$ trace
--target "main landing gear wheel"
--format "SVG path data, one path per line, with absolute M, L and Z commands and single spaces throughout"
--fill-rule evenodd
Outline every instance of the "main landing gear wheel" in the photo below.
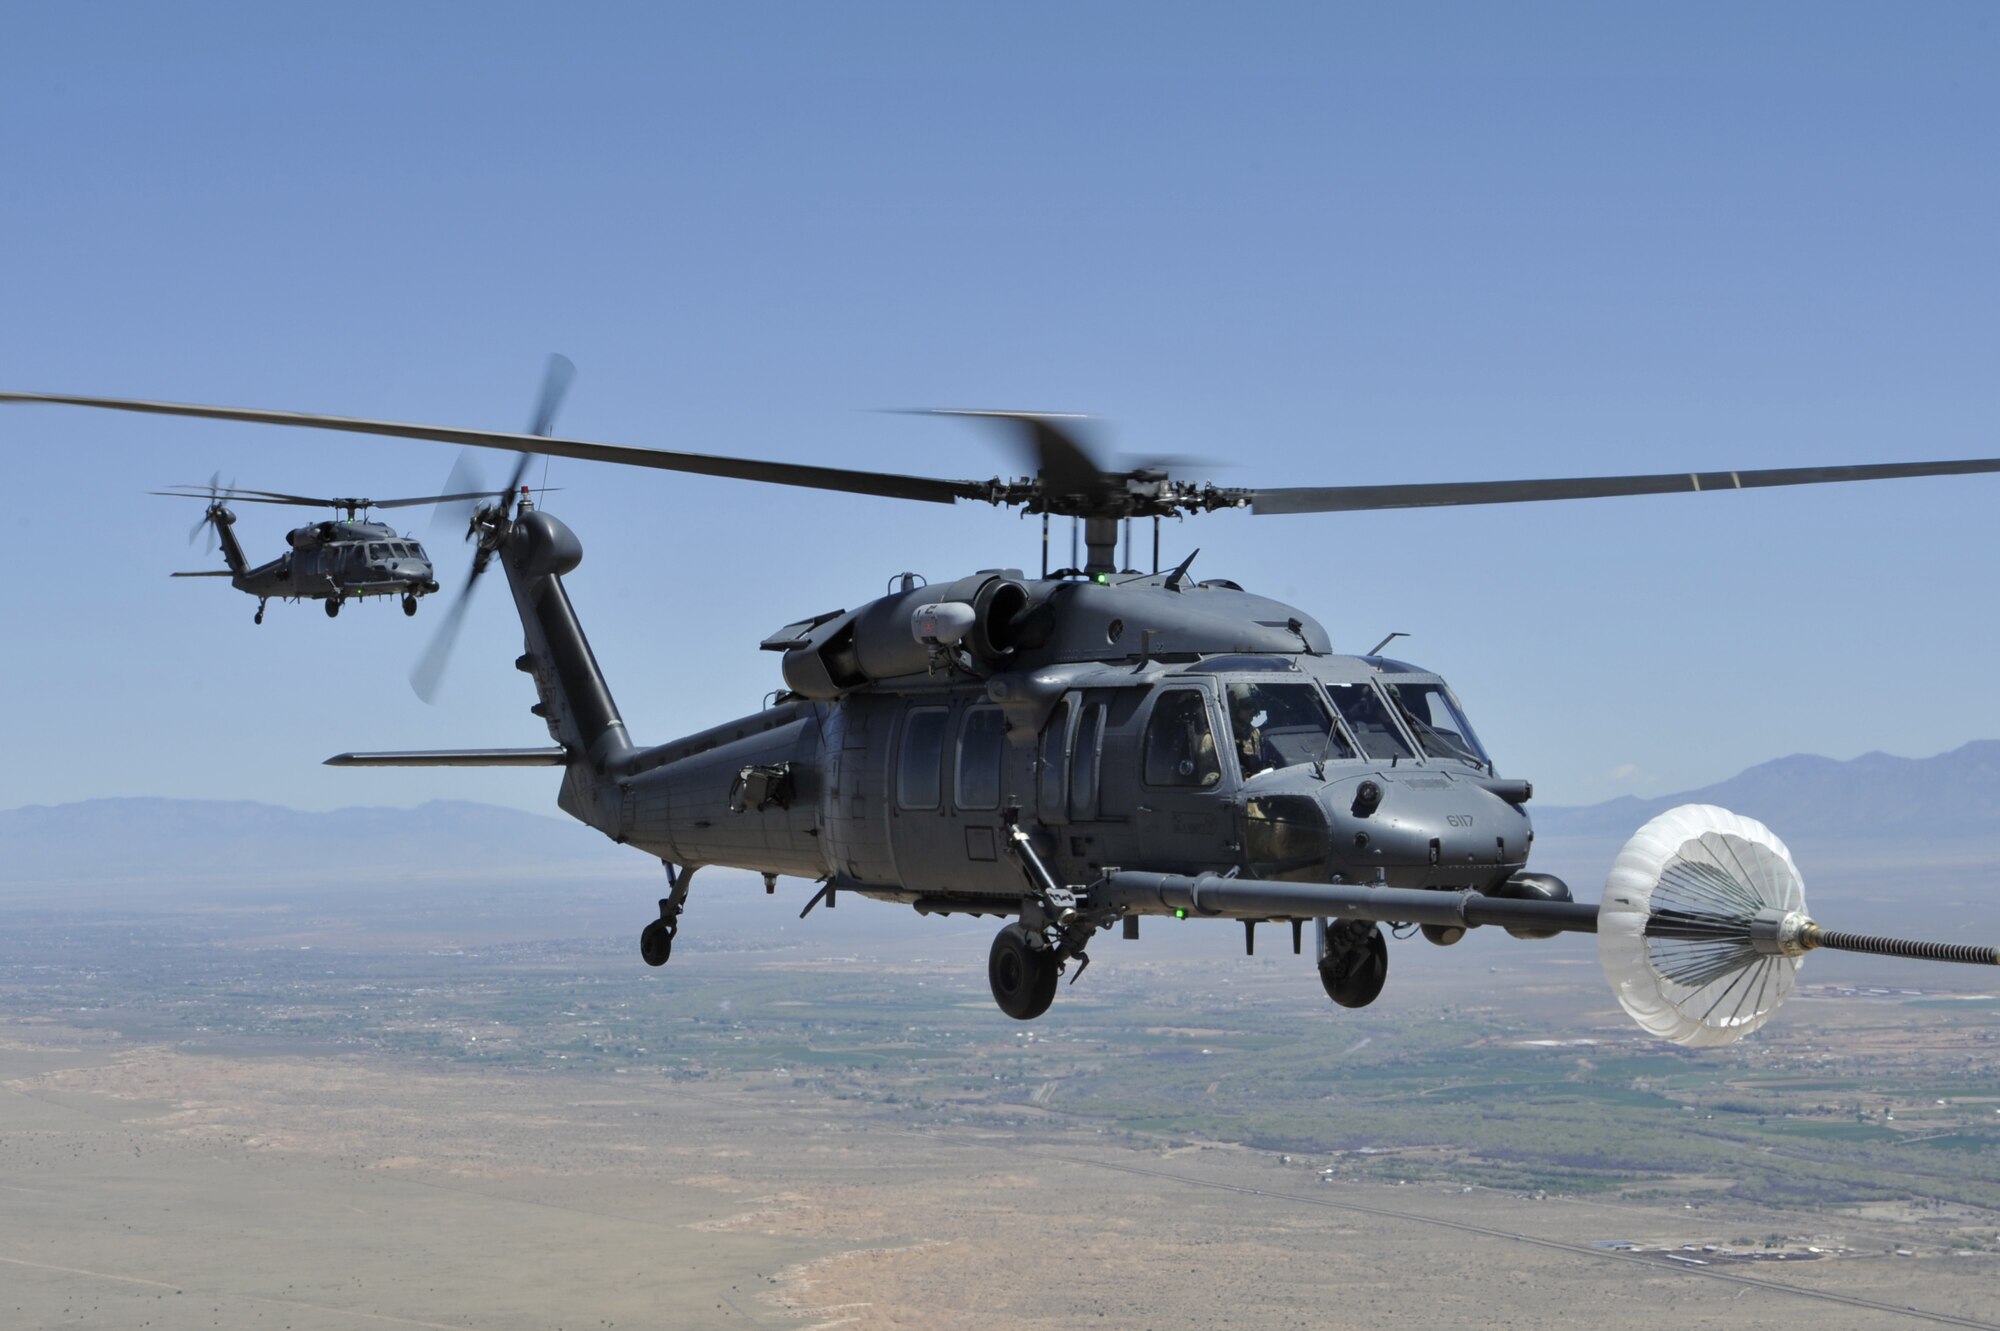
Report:
M 1378 926 L 1359 922 L 1349 921 L 1330 925 L 1328 931 L 1329 953 L 1319 961 L 1318 968 L 1323 987 L 1334 1003 L 1347 1008 L 1361 1008 L 1372 1004 L 1380 995 L 1385 985 L 1388 966 L 1386 940 Z
M 994 999 L 1003 1012 L 1018 1020 L 1032 1020 L 1044 1014 L 1052 1004 L 1059 978 L 1059 966 L 1055 954 L 1045 947 L 1035 946 L 1027 930 L 1017 923 L 1006 926 L 996 936 L 989 955 L 989 982 Z
M 341 599 L 336 596 L 325 600 L 325 612 L 328 618 L 336 618 L 340 612 Z
M 402 601 L 403 612 L 407 616 L 414 616 L 417 612 L 418 605 L 417 598 L 412 594 L 406 594 Z
M 675 930 L 666 920 L 657 919 L 648 923 L 642 931 L 640 942 L 640 949 L 643 960 L 650 966 L 656 967 L 663 966 L 670 958 Z
M 253 623 L 260 625 L 264 621 L 265 606 L 265 602 L 261 600 L 253 618 Z

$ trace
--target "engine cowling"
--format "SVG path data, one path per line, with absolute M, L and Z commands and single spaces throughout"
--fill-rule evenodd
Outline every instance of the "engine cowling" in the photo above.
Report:
M 806 698 L 830 699 L 875 682 L 926 673 L 934 667 L 938 651 L 965 648 L 978 663 L 990 669 L 1004 668 L 1017 649 L 1036 645 L 1035 593 L 1017 572 L 989 571 L 939 587 L 922 587 L 884 597 L 814 627 L 805 643 L 785 652 L 782 669 L 788 688 Z

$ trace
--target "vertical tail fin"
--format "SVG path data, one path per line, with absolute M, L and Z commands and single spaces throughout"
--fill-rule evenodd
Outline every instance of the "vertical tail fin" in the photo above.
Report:
M 234 514 L 218 502 L 211 506 L 209 517 L 214 526 L 225 562 L 232 575 L 240 575 L 247 571 L 249 564 L 242 548 L 233 531 Z
M 527 651 L 515 664 L 534 679 L 539 700 L 532 710 L 546 721 L 551 733 L 570 755 L 559 805 L 574 817 L 616 836 L 620 799 L 613 776 L 634 747 L 560 578 L 581 561 L 581 545 L 572 531 L 555 517 L 524 505 L 499 553 L 522 622 Z

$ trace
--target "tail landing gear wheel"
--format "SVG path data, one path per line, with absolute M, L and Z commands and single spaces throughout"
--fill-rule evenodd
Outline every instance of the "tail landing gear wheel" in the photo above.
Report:
M 1027 931 L 1020 924 L 1010 924 L 997 934 L 989 955 L 989 982 L 994 999 L 1003 1012 L 1018 1020 L 1031 1020 L 1044 1014 L 1052 1004 L 1059 977 L 1057 957 L 1047 948 L 1034 946 Z
M 326 599 L 325 606 L 325 612 L 328 618 L 336 618 L 340 612 L 341 600 L 337 596 Z
M 1360 936 L 1348 934 L 1346 928 L 1338 925 L 1328 931 L 1329 945 L 1339 938 L 1346 945 L 1321 959 L 1318 968 L 1323 987 L 1334 1003 L 1347 1008 L 1365 1008 L 1378 998 L 1385 985 L 1388 966 L 1386 941 L 1379 927 L 1370 924 Z
M 414 616 L 417 612 L 418 605 L 416 596 L 407 593 L 402 602 L 403 613 L 407 616 Z
M 642 958 L 649 966 L 658 967 L 664 965 L 670 959 L 674 932 L 664 920 L 652 920 L 643 930 L 639 941 Z

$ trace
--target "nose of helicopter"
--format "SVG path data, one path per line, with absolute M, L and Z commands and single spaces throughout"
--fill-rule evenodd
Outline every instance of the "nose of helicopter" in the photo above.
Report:
M 1379 771 L 1329 784 L 1321 796 L 1329 824 L 1332 863 L 1347 881 L 1382 882 L 1395 887 L 1496 888 L 1527 862 L 1532 825 L 1522 805 L 1528 794 L 1526 783 L 1498 781 L 1484 775 L 1429 768 Z

